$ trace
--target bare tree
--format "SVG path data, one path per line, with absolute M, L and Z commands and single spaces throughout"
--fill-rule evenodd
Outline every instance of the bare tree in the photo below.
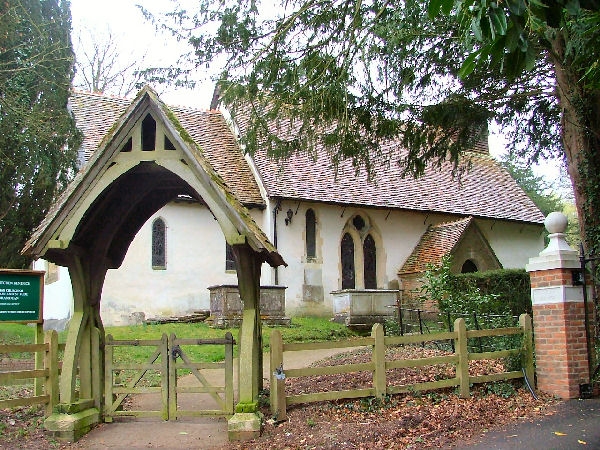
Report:
M 146 54 L 136 55 L 132 52 L 127 55 L 122 55 L 119 40 L 109 29 L 106 33 L 99 33 L 85 28 L 78 35 L 76 41 L 76 60 L 75 64 L 76 72 L 74 86 L 95 93 L 105 93 L 125 97 L 137 91 L 144 82 L 142 68 Z

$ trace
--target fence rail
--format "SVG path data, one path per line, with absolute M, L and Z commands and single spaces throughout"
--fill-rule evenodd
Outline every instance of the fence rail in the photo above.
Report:
M 36 344 L 0 344 L 0 354 L 27 353 L 33 353 L 40 356 L 42 361 L 41 367 L 27 370 L 12 370 L 0 372 L 0 385 L 11 384 L 18 380 L 33 379 L 42 381 L 42 393 L 34 392 L 34 396 L 0 400 L 0 409 L 21 406 L 27 406 L 37 404 L 46 404 L 45 410 L 46 416 L 50 415 L 59 398 L 59 364 L 58 355 L 59 351 L 58 336 L 56 330 L 50 330 L 45 332 L 44 337 L 44 343 Z
M 371 337 L 334 342 L 284 344 L 279 330 L 274 330 L 271 335 L 270 378 L 270 393 L 271 411 L 280 421 L 286 418 L 286 407 L 294 404 L 375 396 L 381 398 L 385 395 L 453 387 L 457 387 L 461 397 L 465 398 L 470 395 L 470 384 L 521 378 L 525 375 L 531 384 L 534 375 L 533 360 L 532 322 L 529 315 L 524 314 L 519 317 L 519 326 L 484 330 L 467 330 L 464 318 L 455 319 L 453 331 L 427 334 L 419 334 L 399 336 L 385 336 L 382 324 L 375 324 L 372 330 Z M 283 352 L 320 349 L 345 348 L 351 349 L 371 346 L 371 362 L 365 363 L 285 370 L 283 366 Z M 364 371 L 372 373 L 372 387 L 361 389 L 307 393 L 296 395 L 285 395 L 285 378 L 354 373 Z M 389 385 L 385 371 L 400 368 L 416 368 L 438 364 L 450 364 L 455 366 L 455 378 L 393 386 Z M 392 361 L 386 360 L 386 350 L 391 347 L 409 344 L 420 344 L 450 339 L 453 343 L 453 353 L 449 355 Z M 487 375 L 469 376 L 469 361 L 502 359 L 510 356 L 520 357 L 524 371 L 511 371 Z M 484 352 L 470 352 L 467 343 L 470 338 L 506 336 L 522 335 L 521 346 L 518 348 Z

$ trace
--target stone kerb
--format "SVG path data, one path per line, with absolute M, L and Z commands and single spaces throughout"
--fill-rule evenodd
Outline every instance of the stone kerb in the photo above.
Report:
M 580 385 L 589 383 L 588 354 L 585 323 L 585 306 L 582 286 L 573 286 L 573 272 L 580 270 L 579 255 L 566 242 L 564 232 L 566 228 L 566 217 L 560 213 L 550 213 L 546 219 L 545 224 L 550 233 L 548 246 L 537 257 L 531 258 L 525 269 L 530 273 L 536 359 L 537 382 L 539 389 L 563 398 L 577 398 L 580 394 Z

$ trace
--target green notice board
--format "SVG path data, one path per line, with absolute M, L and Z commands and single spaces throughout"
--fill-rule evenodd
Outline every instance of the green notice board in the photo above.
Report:
M 0 269 L 0 322 L 10 322 L 43 323 L 43 290 L 44 276 L 45 272 L 38 271 Z

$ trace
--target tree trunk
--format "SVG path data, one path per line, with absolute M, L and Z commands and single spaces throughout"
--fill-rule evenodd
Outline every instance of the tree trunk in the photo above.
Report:
M 581 73 L 565 55 L 565 39 L 560 33 L 552 42 L 552 59 L 554 64 L 557 82 L 557 93 L 561 107 L 561 120 L 562 138 L 568 171 L 572 183 L 579 220 L 580 235 L 586 254 L 597 254 L 600 249 L 600 218 L 597 213 L 600 209 L 600 194 L 597 190 L 600 186 L 600 92 L 587 90 L 581 79 Z

